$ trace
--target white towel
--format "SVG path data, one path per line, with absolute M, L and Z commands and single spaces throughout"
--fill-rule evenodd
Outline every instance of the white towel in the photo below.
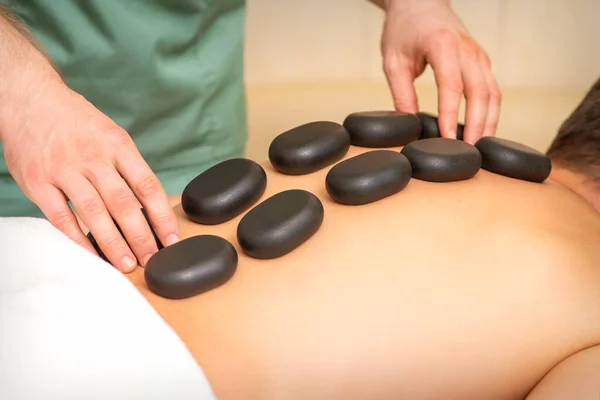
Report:
M 204 374 L 182 342 L 146 300 L 120 272 L 74 243 L 45 220 L 34 218 L 0 218 L 0 399 L 214 399 L 213 393 Z

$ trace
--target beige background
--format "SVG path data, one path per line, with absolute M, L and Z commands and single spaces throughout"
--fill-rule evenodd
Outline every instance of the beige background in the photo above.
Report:
M 324 119 L 341 122 L 352 111 L 391 108 L 391 100 L 381 68 L 379 44 L 384 13 L 365 0 L 248 0 L 248 15 L 246 25 L 246 80 L 248 88 L 250 135 L 247 150 L 249 158 L 265 159 L 269 143 L 277 134 L 302 123 Z M 514 139 L 542 150 L 546 149 L 560 124 L 576 105 L 589 87 L 600 75 L 600 54 L 597 38 L 600 33 L 600 0 L 453 0 L 452 6 L 474 37 L 487 51 L 492 61 L 495 74 L 503 92 L 504 99 L 498 136 Z M 421 110 L 435 112 L 437 105 L 436 92 L 432 73 L 429 68 L 417 82 Z

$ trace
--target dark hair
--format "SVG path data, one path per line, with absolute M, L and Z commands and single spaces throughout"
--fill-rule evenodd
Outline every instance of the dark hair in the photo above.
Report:
M 583 100 L 561 126 L 557 135 L 547 151 L 547 154 L 555 164 L 563 168 L 585 175 L 600 185 L 600 78 L 588 92 Z

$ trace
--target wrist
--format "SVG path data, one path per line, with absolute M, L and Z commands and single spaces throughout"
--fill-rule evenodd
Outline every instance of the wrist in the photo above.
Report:
M 43 98 L 54 97 L 59 91 L 68 89 L 59 75 L 36 49 L 32 47 L 30 51 L 22 53 L 22 57 L 8 59 L 11 61 L 5 63 L 0 76 L 0 142 L 5 142 L 10 135 L 19 135 L 19 127 L 26 126 L 27 122 L 34 114 L 33 109 Z
M 19 135 L 19 131 L 29 123 L 36 115 L 36 110 L 43 111 L 43 107 L 36 107 L 49 97 L 55 99 L 60 91 L 68 89 L 56 71 L 52 68 L 44 69 L 22 64 L 17 70 L 0 78 L 0 142 L 5 142 L 13 135 Z
M 61 78 L 46 56 L 24 36 L 18 28 L 16 22 L 7 18 L 6 11 L 1 7 L 0 20 L 0 73 L 0 141 L 4 141 L 7 135 L 11 135 L 15 129 L 14 122 L 22 117 L 23 112 L 36 97 L 50 84 L 55 85 L 60 84 L 64 85 Z
M 385 2 L 386 10 L 393 10 L 402 12 L 405 11 L 411 11 L 415 9 L 435 7 L 441 6 L 450 8 L 450 4 L 451 0 L 382 0 Z

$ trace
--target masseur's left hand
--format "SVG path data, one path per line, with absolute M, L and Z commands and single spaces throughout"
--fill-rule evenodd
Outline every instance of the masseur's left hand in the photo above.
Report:
M 489 57 L 479 44 L 475 41 L 450 7 L 449 0 L 384 0 L 375 2 L 386 8 L 386 18 L 381 46 L 382 50 L 384 69 L 397 110 L 412 113 L 418 112 L 418 103 L 413 81 L 423 73 L 427 64 L 432 66 L 438 88 L 438 111 L 440 130 L 443 137 L 455 138 L 460 105 L 463 94 L 466 99 L 466 107 L 464 140 L 472 144 L 483 136 L 494 136 L 498 122 L 501 102 L 501 94 L 491 69 Z

